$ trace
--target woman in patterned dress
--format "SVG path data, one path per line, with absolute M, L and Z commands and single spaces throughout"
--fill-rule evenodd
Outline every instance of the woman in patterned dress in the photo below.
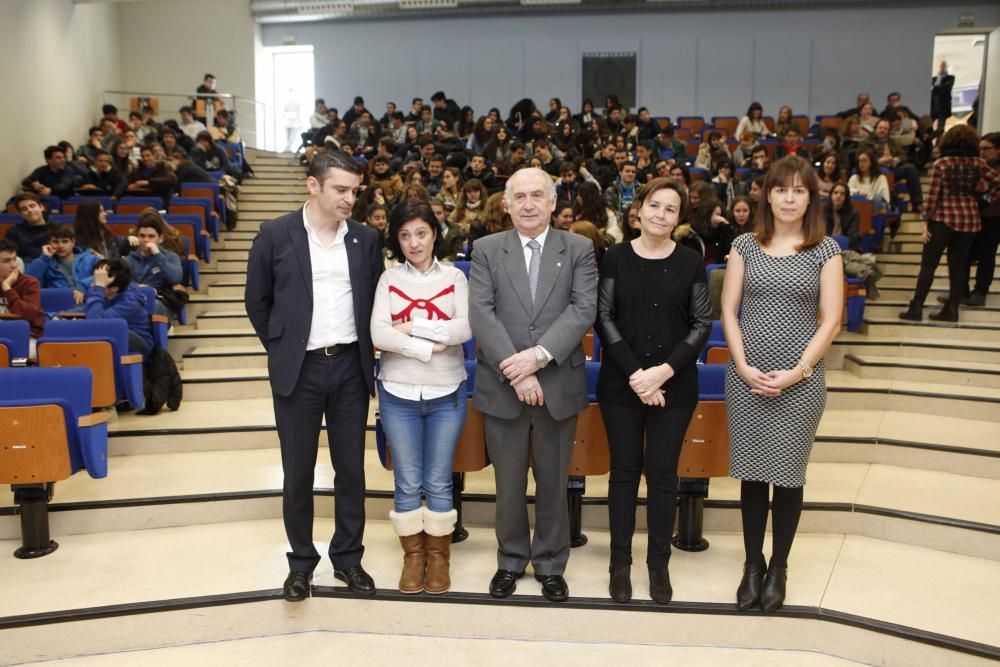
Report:
M 737 606 L 742 611 L 760 605 L 767 612 L 775 611 L 784 604 L 787 560 L 801 513 L 806 466 L 826 399 L 823 357 L 839 331 L 843 304 L 843 270 L 838 243 L 825 235 L 816 175 L 811 165 L 801 158 L 789 156 L 773 164 L 766 175 L 755 233 L 740 235 L 732 244 L 722 298 L 722 320 L 731 357 L 725 384 L 730 436 L 730 476 L 741 480 L 741 508 L 746 556 L 743 577 L 737 592 Z M 774 487 L 772 518 L 772 556 L 766 568 L 763 550 L 770 485 Z

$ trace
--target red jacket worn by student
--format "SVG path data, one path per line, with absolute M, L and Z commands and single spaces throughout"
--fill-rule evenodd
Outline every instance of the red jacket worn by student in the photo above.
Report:
M 41 337 L 45 319 L 40 302 L 40 285 L 38 280 L 21 272 L 11 289 L 0 292 L 0 313 L 8 313 L 16 315 L 29 322 L 31 330 L 31 336 L 36 338 Z

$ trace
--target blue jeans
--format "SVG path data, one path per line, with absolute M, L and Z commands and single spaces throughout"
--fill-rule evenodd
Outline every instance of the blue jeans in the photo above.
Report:
M 394 509 L 398 512 L 412 511 L 421 507 L 421 494 L 426 497 L 428 509 L 434 512 L 447 512 L 453 510 L 452 485 L 452 470 L 457 442 L 463 429 L 466 417 L 467 389 L 464 380 L 455 392 L 437 399 L 411 401 L 394 396 L 385 390 L 380 381 L 378 385 L 380 417 L 391 455 L 395 484 Z

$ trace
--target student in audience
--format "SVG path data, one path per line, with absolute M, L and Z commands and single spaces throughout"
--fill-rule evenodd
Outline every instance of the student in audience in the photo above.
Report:
M 200 132 L 206 131 L 206 126 L 194 117 L 194 113 L 191 107 L 185 106 L 179 110 L 181 120 L 178 126 L 182 132 L 191 139 L 195 140 Z
M 561 199 L 557 198 L 557 203 L 552 215 L 552 227 L 565 231 L 569 231 L 575 219 L 573 200 Z
M 698 235 L 704 245 L 704 264 L 725 263 L 732 242 L 734 238 L 732 227 L 723 212 L 727 210 L 722 203 L 712 195 L 704 198 L 698 206 L 692 209 L 687 216 L 692 228 Z
M 376 289 L 371 321 L 372 342 L 381 352 L 378 388 L 380 415 L 392 459 L 395 481 L 394 506 L 389 518 L 404 553 L 399 589 L 403 593 L 444 593 L 450 589 L 449 563 L 451 536 L 458 515 L 453 506 L 452 469 L 456 446 L 465 423 L 467 392 L 462 344 L 472 337 L 468 316 L 468 287 L 464 272 L 436 260 L 444 245 L 439 226 L 428 205 L 422 202 L 405 202 L 393 210 L 386 241 L 392 257 L 403 264 L 383 272 Z
M 775 155 L 777 160 L 789 155 L 796 155 L 810 162 L 813 161 L 809 151 L 801 142 L 801 134 L 797 125 L 791 123 L 782 136 L 782 143 L 777 147 Z
M 734 136 L 742 138 L 746 132 L 751 132 L 755 141 L 767 137 L 771 134 L 763 120 L 763 110 L 762 105 L 758 102 L 754 101 L 749 106 L 745 116 L 742 117 L 736 129 Z
M 490 164 L 497 165 L 507 160 L 510 156 L 511 144 L 510 132 L 504 124 L 495 125 L 490 139 L 487 143 L 482 152 L 484 156 Z
M 473 245 L 475 241 L 485 236 L 497 233 L 512 228 L 512 223 L 509 216 L 504 207 L 503 192 L 498 192 L 489 196 L 484 207 L 482 216 L 470 225 L 467 233 L 468 241 L 468 256 L 471 257 Z
M 654 148 L 654 155 L 660 159 L 666 160 L 670 163 L 684 165 L 688 162 L 685 144 L 674 137 L 674 130 L 673 126 L 669 126 L 659 131 L 656 137 L 656 144 Z
M 588 181 L 578 187 L 576 198 L 574 202 L 575 220 L 585 220 L 594 224 L 603 234 L 608 236 L 613 244 L 623 241 L 624 236 L 617 220 L 617 211 L 610 206 L 605 195 L 603 195 L 597 186 Z
M 848 179 L 848 187 L 852 196 L 863 196 L 872 202 L 873 210 L 876 214 L 887 211 L 890 198 L 890 194 L 887 180 L 878 167 L 874 153 L 868 148 L 864 148 L 859 151 L 857 172 Z
M 78 205 L 73 224 L 73 230 L 76 236 L 76 242 L 79 247 L 86 248 L 103 258 L 113 259 L 120 256 L 120 243 L 117 237 L 107 226 L 107 213 L 98 200 L 85 200 Z
M 743 233 L 748 233 L 754 231 L 754 216 L 755 202 L 747 195 L 740 195 L 734 200 L 730 209 L 730 218 L 732 226 L 732 234 L 734 238 Z
M 866 103 L 870 103 L 870 96 L 868 92 L 861 91 L 857 94 L 855 106 L 840 112 L 836 114 L 838 117 L 846 119 L 851 116 L 856 116 L 860 114 L 862 108 Z
M 157 137 L 157 131 L 153 126 L 146 124 L 143 113 L 139 111 L 130 112 L 128 121 L 129 129 L 135 132 L 138 142 L 141 144 L 149 143 L 151 141 L 155 141 Z
M 510 143 L 510 151 L 506 160 L 498 164 L 497 169 L 499 175 L 508 177 L 514 174 L 517 170 L 526 166 L 526 159 L 527 157 L 525 145 L 519 141 L 514 141 Z
M 770 158 L 767 149 L 763 146 L 758 145 L 751 153 L 750 158 L 750 175 L 751 179 L 765 175 L 770 167 Z
M 427 167 L 423 175 L 423 183 L 428 192 L 428 195 L 432 197 L 436 195 L 441 188 L 445 161 L 443 156 L 435 153 L 427 163 Z
M 239 127 L 228 110 L 224 109 L 220 109 L 216 111 L 213 124 L 209 131 L 214 141 L 219 141 L 237 144 L 241 143 L 241 136 Z
M 176 143 L 183 148 L 189 154 L 194 148 L 195 142 L 194 138 L 184 133 L 175 119 L 168 119 L 163 123 L 164 129 L 170 129 L 174 134 L 176 139 Z
M 741 480 L 741 507 L 745 555 L 744 574 L 737 591 L 737 606 L 741 611 L 759 607 L 769 613 L 784 605 L 789 554 L 801 514 L 805 470 L 826 400 L 823 358 L 840 329 L 843 304 L 843 265 L 838 244 L 826 236 L 813 166 L 800 158 L 790 156 L 776 162 L 766 176 L 755 234 L 743 234 L 732 243 L 722 296 L 722 321 L 731 358 L 725 380 L 730 440 L 730 476 Z M 770 564 L 764 561 L 763 551 L 770 486 L 774 486 L 771 508 L 773 546 Z
M 488 194 L 484 186 L 478 179 L 473 178 L 466 181 L 463 186 L 461 195 L 455 210 L 449 219 L 450 223 L 457 224 L 462 231 L 466 232 L 475 221 L 481 216 Z
M 719 201 L 724 210 L 728 210 L 731 206 L 736 196 L 743 191 L 742 187 L 735 181 L 734 169 L 732 160 L 727 157 L 723 157 L 717 163 L 717 175 L 712 179 L 711 183 L 715 196 Z
M 441 177 L 442 181 L 442 185 L 436 196 L 442 204 L 448 216 L 457 208 L 464 184 L 461 172 L 457 167 L 449 166 L 444 168 Z
M 637 165 L 633 162 L 627 161 L 620 166 L 618 179 L 606 189 L 604 194 L 607 205 L 617 215 L 625 211 L 635 198 L 640 184 L 637 180 Z
M 686 186 L 690 186 L 691 181 L 690 174 L 686 166 L 679 164 L 675 164 L 669 168 L 669 177 L 684 183 Z
M 819 167 L 817 170 L 818 186 L 820 196 L 824 198 L 828 197 L 834 185 L 843 181 L 843 175 L 840 167 L 838 155 L 834 152 L 829 152 L 818 157 Z
M 383 195 L 386 201 L 393 202 L 403 189 L 403 182 L 399 175 L 392 172 L 389 160 L 383 156 L 376 156 L 369 164 L 369 187 L 377 187 L 382 189 Z
M 221 171 L 239 181 L 242 177 L 240 170 L 233 166 L 224 148 L 216 144 L 209 132 L 203 131 L 197 134 L 194 150 L 190 153 L 190 157 L 193 162 L 207 171 Z
M 125 194 L 128 185 L 127 178 L 114 166 L 110 153 L 99 148 L 95 153 L 95 158 L 87 173 L 86 182 L 77 188 L 78 194 L 94 194 L 118 198 Z
M 84 161 L 77 159 L 75 150 L 72 144 L 68 141 L 63 140 L 58 143 L 57 147 L 63 150 L 65 156 L 66 168 L 72 172 L 76 176 L 83 181 L 85 181 L 88 173 L 88 166 Z
M 913 210 L 919 212 L 922 208 L 923 196 L 919 170 L 910 162 L 907 150 L 890 136 L 891 121 L 887 119 L 878 119 L 874 131 L 869 140 L 862 144 L 861 148 L 870 150 L 876 159 L 877 167 L 891 169 L 896 179 L 905 179 L 910 202 Z M 890 203 L 887 197 L 884 202 Z
M 146 304 L 146 297 L 132 280 L 131 270 L 126 260 L 120 259 L 101 259 L 94 269 L 92 285 L 88 288 L 82 309 L 88 319 L 124 319 L 128 327 L 129 352 L 140 354 L 147 358 L 154 347 L 153 335 Z
M 99 126 L 92 126 L 88 132 L 88 142 L 77 149 L 77 158 L 89 164 L 94 162 L 96 155 L 96 151 L 104 149 L 103 139 L 104 140 L 103 132 Z
M 580 127 L 584 127 L 588 126 L 592 120 L 599 119 L 602 117 L 595 112 L 593 101 L 589 98 L 585 98 L 582 103 L 581 112 L 573 116 L 574 119 Z
M 858 117 L 859 124 L 861 135 L 867 138 L 874 134 L 875 130 L 876 124 L 879 119 L 871 102 L 866 102 L 860 107 Z
M 177 133 L 168 127 L 165 127 L 160 134 L 160 142 L 164 149 L 165 153 L 169 156 L 176 152 L 180 151 L 186 156 L 188 155 L 188 151 L 179 143 Z
M 956 323 L 959 319 L 959 306 L 968 288 L 969 274 L 967 259 L 976 234 L 983 228 L 978 203 L 981 196 L 995 202 L 1000 196 L 1000 170 L 995 169 L 980 157 L 980 139 L 975 129 L 968 125 L 958 124 L 948 130 L 938 144 L 940 158 L 933 163 L 922 239 L 924 244 L 915 292 L 907 310 L 898 316 L 903 320 L 921 321 L 922 308 L 934 278 L 934 274 L 945 250 L 948 254 L 949 293 L 948 300 L 940 312 L 929 315 L 932 320 Z
M 14 315 L 28 322 L 31 330 L 31 338 L 36 339 L 42 335 L 45 319 L 40 302 L 40 285 L 37 279 L 18 269 L 18 246 L 12 241 L 0 238 L 0 313 Z M 34 357 L 34 353 L 28 356 Z
M 748 167 L 750 164 L 750 157 L 753 151 L 758 148 L 759 144 L 754 133 L 748 130 L 739 135 L 740 139 L 739 143 L 732 153 L 731 158 L 735 167 Z
M 32 192 L 42 197 L 53 196 L 61 198 L 67 198 L 73 195 L 75 188 L 82 184 L 82 179 L 73 171 L 67 168 L 65 153 L 63 149 L 53 145 L 46 148 L 44 154 L 46 164 L 37 168 L 22 181 L 22 187 L 25 191 Z
M 124 133 L 128 126 L 127 122 L 118 116 L 118 110 L 116 106 L 112 104 L 106 104 L 102 106 L 102 121 L 108 121 L 112 123 L 119 134 Z
M 48 243 L 49 229 L 46 223 L 46 214 L 44 205 L 39 196 L 29 192 L 18 195 L 14 200 L 14 204 L 23 221 L 9 228 L 4 237 L 18 246 L 21 259 L 27 264 L 42 254 L 42 247 Z
M 167 168 L 163 162 L 157 160 L 153 146 L 144 146 L 141 150 L 141 163 L 130 176 L 130 183 L 127 189 L 128 193 L 134 195 L 159 195 L 163 200 L 165 208 L 177 183 L 177 177 L 175 173 Z
M 826 232 L 828 236 L 842 236 L 847 238 L 849 248 L 856 251 L 861 252 L 859 229 L 860 220 L 858 212 L 853 209 L 848 188 L 844 183 L 838 181 L 834 183 L 828 197 L 823 205 L 824 216 L 826 225 Z
M 171 154 L 169 154 L 169 162 L 172 166 L 177 178 L 179 184 L 190 183 L 214 183 L 218 181 L 203 168 L 196 164 L 184 153 L 180 150 L 176 150 Z
M 688 188 L 689 205 L 688 212 L 692 211 L 700 206 L 703 201 L 715 200 L 714 191 L 710 183 L 702 180 L 699 180 L 692 183 Z
M 363 113 L 367 112 L 371 115 L 365 105 L 364 99 L 360 96 L 356 96 L 353 101 L 352 106 L 343 116 L 343 120 L 349 128 L 360 118 Z
M 560 170 L 560 179 L 556 186 L 557 200 L 571 202 L 575 200 L 578 188 L 577 173 L 574 163 L 571 161 L 562 163 Z
M 138 163 L 132 159 L 132 152 L 124 140 L 116 140 L 110 147 L 108 152 L 111 157 L 112 166 L 128 180 L 134 173 L 138 167 Z M 167 128 L 164 133 L 170 132 Z
M 787 105 L 783 105 L 779 109 L 774 128 L 774 136 L 783 137 L 788 129 L 793 126 L 792 120 L 793 114 L 791 107 Z
M 187 299 L 178 293 L 184 291 L 182 284 L 183 271 L 179 255 L 164 247 L 164 223 L 159 213 L 148 209 L 141 214 L 135 229 L 135 235 L 138 240 L 138 245 L 128 253 L 127 258 L 134 280 L 139 283 L 153 287 L 157 292 L 157 312 L 175 321 Z
M 645 472 L 647 487 L 647 521 L 649 540 L 646 559 L 652 600 L 663 605 L 670 602 L 673 594 L 668 571 L 678 483 L 677 464 L 687 427 L 698 400 L 697 358 L 711 331 L 711 313 L 702 260 L 695 252 L 679 246 L 670 236 L 683 217 L 686 200 L 683 185 L 671 179 L 656 179 L 643 188 L 637 200 L 640 237 L 611 248 L 601 266 L 596 329 L 603 343 L 604 355 L 596 391 L 610 444 L 611 460 L 608 499 L 611 538 L 610 595 L 617 603 L 631 600 L 632 543 L 640 477 Z M 662 276 L 662 280 L 647 280 L 650 270 Z
M 70 288 L 74 290 L 74 300 L 78 304 L 83 301 L 85 291 L 90 284 L 95 266 L 101 258 L 89 249 L 76 245 L 76 236 L 72 228 L 67 225 L 50 226 L 48 243 L 42 247 L 40 256 L 34 259 L 26 268 L 27 273 L 38 280 L 42 288 Z

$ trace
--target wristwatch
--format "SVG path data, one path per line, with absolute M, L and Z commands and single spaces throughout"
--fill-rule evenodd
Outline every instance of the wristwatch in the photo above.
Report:
M 799 367 L 801 371 L 803 379 L 809 379 L 813 374 L 813 367 L 803 360 L 799 362 Z
M 534 349 L 537 367 L 540 371 L 548 364 L 549 360 L 547 356 L 540 346 L 535 346 Z

